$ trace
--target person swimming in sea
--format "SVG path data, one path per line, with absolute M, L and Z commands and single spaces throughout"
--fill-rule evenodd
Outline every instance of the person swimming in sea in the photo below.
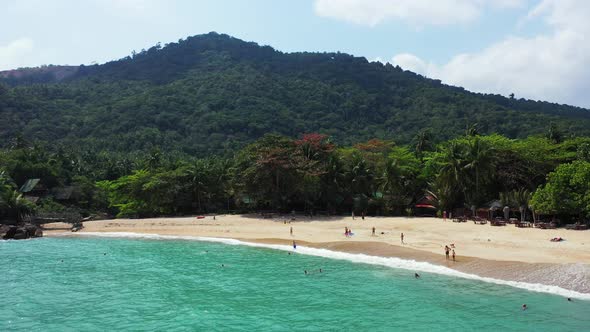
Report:
M 528 309 L 527 305 L 525 303 L 524 305 L 523 303 L 522 308 L 523 311 Z
M 420 278 L 420 275 L 417 273 L 415 273 L 415 277 L 416 279 Z

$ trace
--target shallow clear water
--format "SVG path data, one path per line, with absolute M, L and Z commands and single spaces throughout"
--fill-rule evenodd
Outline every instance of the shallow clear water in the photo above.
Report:
M 562 297 L 477 281 L 421 272 L 422 279 L 414 279 L 412 271 L 289 253 L 276 250 L 191 241 L 138 240 L 103 238 L 44 238 L 33 240 L 0 242 L 0 259 L 3 289 L 0 301 L 0 331 L 26 330 L 57 331 L 152 330 L 238 330 L 255 331 L 284 330 L 322 330 L 385 331 L 400 330 L 507 331 L 577 331 L 590 330 L 590 301 L 578 300 L 569 303 Z M 530 307 L 525 312 L 519 308 L 524 302 Z M 308 276 L 302 272 L 306 269 L 314 272 Z

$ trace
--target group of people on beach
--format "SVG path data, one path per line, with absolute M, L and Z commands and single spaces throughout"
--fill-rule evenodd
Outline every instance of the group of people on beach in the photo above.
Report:
M 450 247 L 449 245 L 445 245 L 445 252 L 446 260 L 448 260 L 450 259 L 450 255 L 451 253 L 452 260 L 456 262 L 455 246 L 454 244 L 450 244 Z
M 345 230 L 344 235 L 347 237 L 349 237 L 355 234 L 352 233 L 352 231 L 349 227 L 345 227 Z

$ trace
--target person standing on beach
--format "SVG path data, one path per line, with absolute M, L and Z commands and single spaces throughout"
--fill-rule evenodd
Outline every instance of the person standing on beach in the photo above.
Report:
M 404 244 L 404 233 L 402 232 L 400 236 L 401 240 L 401 244 Z
M 447 217 L 447 212 L 445 211 L 443 211 L 443 221 L 446 221 Z
M 290 235 L 293 236 L 293 227 L 290 227 Z
M 352 220 L 355 220 L 355 214 L 353 210 L 352 213 Z
M 296 243 L 297 242 L 293 241 L 293 248 L 296 249 L 297 247 Z
M 445 246 L 445 250 L 446 260 L 449 260 L 449 255 L 450 249 L 446 244 Z
M 363 210 L 362 215 L 362 220 L 366 219 L 365 218 L 365 213 Z
M 372 236 L 375 236 L 375 232 L 376 230 L 374 226 L 372 228 Z
M 456 250 L 452 249 L 452 260 L 455 261 L 455 251 Z

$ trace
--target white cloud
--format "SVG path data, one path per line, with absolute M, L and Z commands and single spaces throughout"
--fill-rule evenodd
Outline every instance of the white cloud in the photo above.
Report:
M 13 69 L 26 64 L 23 61 L 23 57 L 24 58 L 32 53 L 34 46 L 33 40 L 29 38 L 21 38 L 11 42 L 5 46 L 0 46 L 0 70 Z
M 439 78 L 445 83 L 462 86 L 473 91 L 505 94 L 514 93 L 519 97 L 560 102 L 590 107 L 590 97 L 586 88 L 590 86 L 590 45 L 586 38 L 590 33 L 590 2 L 585 0 L 544 0 L 529 13 L 528 19 L 541 19 L 551 27 L 551 32 L 530 38 L 510 36 L 478 52 L 455 55 L 448 63 L 441 65 L 429 63 L 411 54 L 400 54 L 393 57 L 392 63 L 433 78 Z
M 428 64 L 424 61 L 418 57 L 412 54 L 406 53 L 402 53 L 394 56 L 391 62 L 392 63 L 401 67 L 406 70 L 409 70 L 423 75 L 428 73 L 430 64 Z
M 314 7 L 316 14 L 320 16 L 338 19 L 362 25 L 374 26 L 388 20 L 400 20 L 417 25 L 444 25 L 469 22 L 478 18 L 485 7 L 497 8 L 511 8 L 523 5 L 524 0 L 403 0 L 315 0 Z

